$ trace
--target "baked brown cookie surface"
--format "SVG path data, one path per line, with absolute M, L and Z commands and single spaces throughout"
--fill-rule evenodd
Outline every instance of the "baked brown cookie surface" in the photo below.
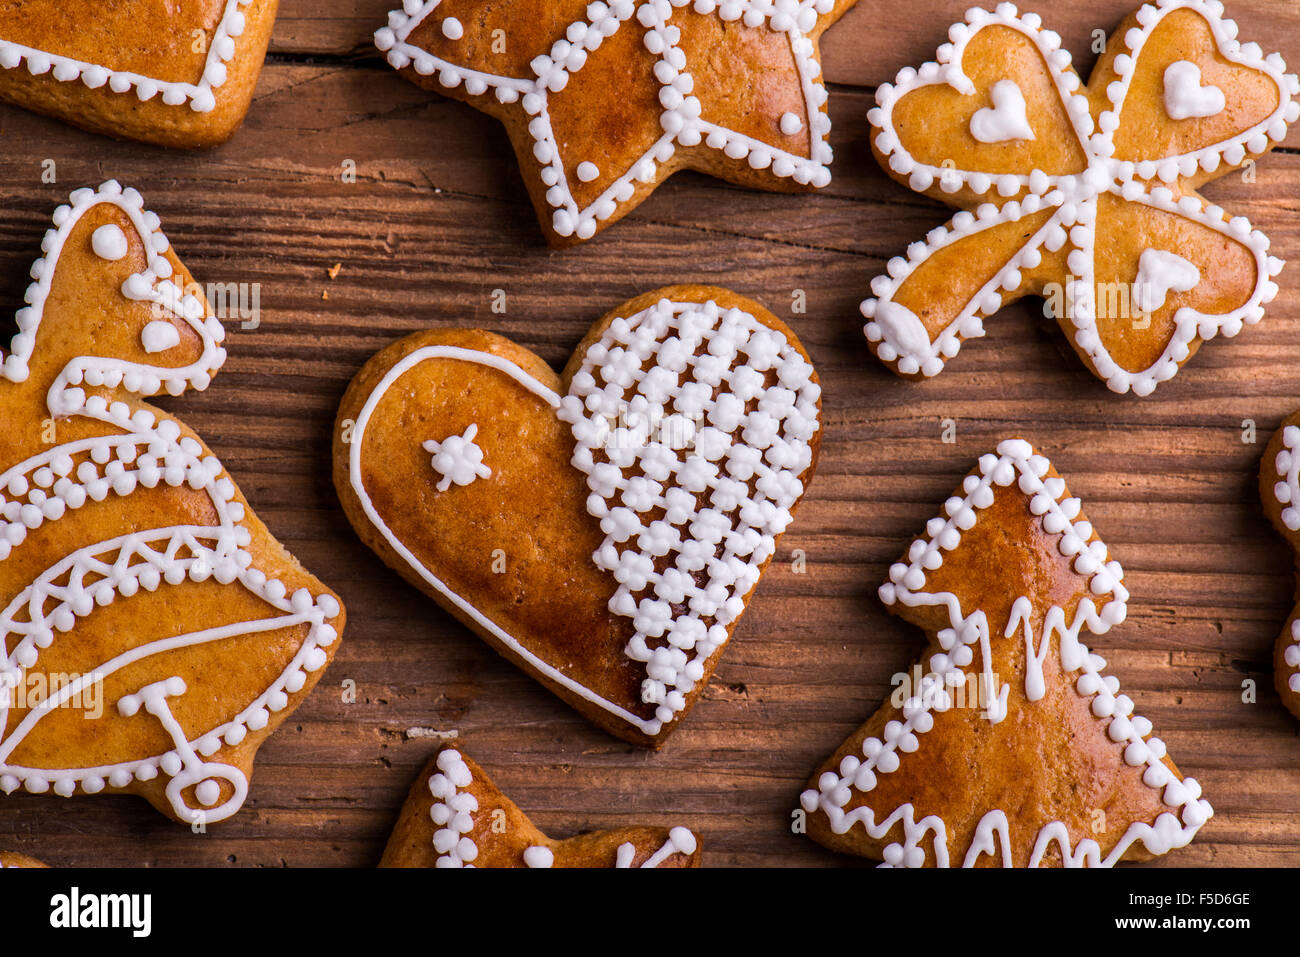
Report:
M 801 799 L 810 836 L 830 849 L 879 859 L 893 866 L 1109 866 L 1123 859 L 1145 859 L 1188 844 L 1213 812 L 1194 778 L 1183 778 L 1151 726 L 1082 639 L 1085 632 L 1101 635 L 1124 620 L 1128 596 L 1120 569 L 1049 461 L 1021 439 L 1005 441 L 979 463 L 890 573 L 879 594 L 889 609 L 925 631 L 929 642 L 916 667 L 896 678 L 893 696 L 816 771 Z
M 341 403 L 335 449 L 335 483 L 346 513 L 359 534 L 386 562 L 510 659 L 600 726 L 634 743 L 658 747 L 700 696 L 814 473 L 820 438 L 820 388 L 811 362 L 792 331 L 763 307 L 723 289 L 681 285 L 646 294 L 614 310 L 593 327 L 559 377 L 537 356 L 497 335 L 473 330 L 436 330 L 404 338 L 376 355 L 357 376 Z
M 492 783 L 480 766 L 454 748 L 445 748 L 432 758 L 413 786 L 381 861 L 381 867 L 600 868 L 698 868 L 701 855 L 695 835 L 686 828 L 628 827 L 582 834 L 566 840 L 552 840 L 532 824 L 528 817 Z
M 164 0 L 78 0 L 0 0 L 0 100 L 59 118 L 93 132 L 174 147 L 208 147 L 227 140 L 241 124 L 250 104 L 265 57 L 279 0 L 194 0 L 182 4 Z
M 258 519 L 222 465 L 195 432 L 145 399 L 206 389 L 226 359 L 222 325 L 136 191 L 112 182 L 76 192 L 56 211 L 18 318 L 18 333 L 0 360 L 0 701 L 0 790 L 60 795 L 134 792 L 183 824 L 220 822 L 244 805 L 258 747 L 308 694 L 336 650 L 345 618 L 337 597 L 299 565 Z
M 20 854 L 8 852 L 0 852 L 0 867 L 5 868 L 32 869 L 48 869 L 47 865 L 33 858 Z

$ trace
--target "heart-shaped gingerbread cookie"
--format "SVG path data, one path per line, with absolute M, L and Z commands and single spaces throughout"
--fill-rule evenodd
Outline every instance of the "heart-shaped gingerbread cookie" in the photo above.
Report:
M 413 786 L 383 856 L 380 867 L 573 868 L 697 868 L 701 857 L 696 836 L 685 827 L 662 828 L 635 826 L 582 834 L 566 840 L 553 840 L 533 825 L 526 815 L 497 788 L 477 764 L 457 750 L 446 747 L 431 760 Z
M 1083 644 L 1081 633 L 1103 634 L 1125 618 L 1127 597 L 1121 571 L 1050 463 L 1022 440 L 1008 440 L 984 458 L 892 570 L 879 595 L 889 608 L 926 631 L 930 644 L 910 674 L 897 676 L 894 695 L 818 769 L 801 799 L 812 838 L 833 849 L 876 858 L 897 866 L 1098 866 L 1165 853 L 1188 844 L 1213 812 L 1194 779 L 1183 777 L 1115 678 L 1101 673 L 1107 663 Z
M 1234 336 L 1263 317 L 1284 263 L 1269 253 L 1269 238 L 1197 193 L 1199 186 L 1251 163 L 1283 140 L 1300 113 L 1300 82 L 1277 54 L 1266 55 L 1254 43 L 1243 43 L 1217 0 L 1156 0 L 1140 7 L 1114 31 L 1086 86 L 1057 35 L 1045 28 L 1041 17 L 1004 2 L 991 11 L 971 8 L 930 63 L 901 71 L 894 83 L 881 84 L 870 116 L 873 152 L 891 177 L 961 211 L 890 262 L 862 305 L 865 333 L 878 357 L 900 376 L 917 379 L 935 376 L 1002 306 L 1028 295 L 1040 295 L 1086 365 L 1114 391 L 1146 395 L 1175 375 L 1206 339 Z
M 349 520 L 383 559 L 513 661 L 602 727 L 634 743 L 657 747 L 700 695 L 813 474 L 819 445 L 820 389 L 811 361 L 790 329 L 763 308 L 724 289 L 681 285 L 640 296 L 601 319 L 582 342 L 561 377 L 532 352 L 482 331 L 436 330 L 411 336 L 378 353 L 355 379 L 341 406 L 335 452 L 335 481 Z

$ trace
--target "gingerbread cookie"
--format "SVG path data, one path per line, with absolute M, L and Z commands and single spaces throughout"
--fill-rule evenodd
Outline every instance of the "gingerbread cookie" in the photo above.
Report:
M 408 0 L 374 36 L 390 64 L 419 85 L 467 103 L 503 121 L 511 138 L 530 194 L 549 241 L 558 246 L 586 240 L 636 207 L 664 180 L 680 169 L 696 169 L 746 187 L 795 193 L 825 186 L 830 180 L 829 119 L 817 44 L 821 34 L 857 0 L 616 0 L 594 3 L 583 0 L 425 0 Z
M 186 4 L 156 1 L 127 3 L 114 0 L 0 0 L 0 100 L 56 117 L 86 130 L 168 146 L 201 148 L 225 141 L 239 127 L 247 111 L 264 61 L 279 0 L 199 0 Z
M 1268 238 L 1196 193 L 1198 187 L 1254 161 L 1283 139 L 1300 112 L 1300 85 L 1277 54 L 1265 56 L 1254 43 L 1240 43 L 1218 0 L 1161 0 L 1142 6 L 1117 28 L 1084 88 L 1056 34 L 1043 30 L 1040 17 L 1001 3 L 994 12 L 972 8 L 931 63 L 901 71 L 894 84 L 881 85 L 870 119 L 874 152 L 887 173 L 910 188 L 963 210 L 891 262 L 862 306 L 866 335 L 878 357 L 901 376 L 918 380 L 938 374 L 966 340 L 984 335 L 984 318 L 1025 295 L 1040 295 L 1085 364 L 1114 391 L 1145 395 L 1175 374 L 1205 339 L 1236 334 L 1262 318 L 1283 263 L 1268 254 Z
M 1274 658 L 1275 685 L 1284 704 L 1293 715 L 1300 717 L 1300 450 L 1300 411 L 1288 417 L 1272 438 L 1262 458 L 1260 472 L 1260 492 L 1266 514 L 1297 555 L 1297 603 L 1275 645 Z
M 336 597 L 297 563 L 259 521 L 214 454 L 180 421 L 143 401 L 144 397 L 205 389 L 225 360 L 222 326 L 136 191 L 108 181 L 97 190 L 79 189 L 56 211 L 18 318 L 18 331 L 0 365 L 0 651 L 0 790 L 58 794 L 136 793 L 178 821 L 209 824 L 232 815 L 244 804 L 256 749 L 308 694 L 336 649 L 344 615 Z
M 0 852 L 0 868 L 35 869 L 47 869 L 48 865 L 34 859 L 21 854 L 6 852 Z
M 486 331 L 436 330 L 409 336 L 377 354 L 355 378 L 341 405 L 335 450 L 335 482 L 350 522 L 386 562 L 510 659 L 599 725 L 633 743 L 657 747 L 698 699 L 813 474 L 819 445 L 820 387 L 810 360 L 789 328 L 757 304 L 717 287 L 679 286 L 640 296 L 601 319 L 582 341 L 561 377 L 529 351 Z
M 1122 859 L 1147 858 L 1188 844 L 1213 811 L 1193 778 L 1183 778 L 1152 729 L 1079 636 L 1086 631 L 1100 636 L 1125 618 L 1127 597 L 1121 571 L 1048 460 L 1016 438 L 984 457 L 891 572 L 879 595 L 891 610 L 927 632 L 927 650 L 890 699 L 818 769 L 801 799 L 812 838 L 832 849 L 881 859 L 894 866 L 1110 866 Z
M 552 840 L 531 823 L 527 816 L 497 788 L 477 764 L 454 749 L 443 749 L 430 761 L 414 785 L 384 853 L 380 867 L 575 868 L 698 868 L 701 857 L 696 836 L 686 828 L 628 827 L 588 833 L 565 840 Z

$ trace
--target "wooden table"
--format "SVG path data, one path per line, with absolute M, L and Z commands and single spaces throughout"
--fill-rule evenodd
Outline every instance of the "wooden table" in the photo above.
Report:
M 272 530 L 349 604 L 350 623 L 336 662 L 306 703 L 262 749 L 246 810 L 200 837 L 166 820 L 137 798 L 0 798 L 0 844 L 62 865 L 374 865 L 412 778 L 434 748 L 433 732 L 452 732 L 539 824 L 559 835 L 631 821 L 689 825 L 702 835 L 708 865 L 824 865 L 849 863 L 790 833 L 790 814 L 808 771 L 872 710 L 920 648 L 920 634 L 887 615 L 874 594 L 888 567 L 981 453 L 1019 432 L 1052 458 L 1125 568 L 1132 597 L 1128 622 L 1094 643 L 1218 812 L 1194 844 L 1161 864 L 1300 865 L 1300 729 L 1272 692 L 1270 648 L 1293 600 L 1292 558 L 1261 515 L 1254 478 L 1267 436 L 1300 402 L 1300 266 L 1292 266 L 1264 323 L 1234 340 L 1209 343 L 1179 377 L 1146 400 L 1112 395 L 1086 372 L 1036 301 L 1004 310 L 938 379 L 920 385 L 895 379 L 868 352 L 856 306 L 884 262 L 948 215 L 885 178 L 870 155 L 864 118 L 875 85 L 930 57 L 966 0 L 914 0 L 896 20 L 865 0 L 825 40 L 836 155 L 833 184 L 818 196 L 788 197 L 745 191 L 693 174 L 679 176 L 597 241 L 560 253 L 546 249 L 503 133 L 494 120 L 408 85 L 382 62 L 369 41 L 391 0 L 283 0 L 272 52 L 246 125 L 225 147 L 194 155 L 108 141 L 14 109 L 0 108 L 0 313 L 13 315 L 52 211 L 72 189 L 114 177 L 139 189 L 200 281 L 261 282 L 263 322 L 255 331 L 230 326 L 230 360 L 211 391 L 166 404 L 206 437 Z M 636 293 L 673 282 L 721 283 L 760 300 L 791 322 L 816 361 L 826 390 L 824 458 L 808 499 L 698 707 L 659 755 L 643 753 L 597 731 L 386 569 L 352 534 L 332 491 L 329 460 L 334 410 L 349 379 L 373 352 L 401 335 L 433 326 L 483 326 L 513 337 L 560 365 L 594 318 Z M 1269 233 L 1278 256 L 1300 259 L 1300 132 L 1260 164 L 1255 184 L 1232 175 L 1205 192 Z M 1300 66 L 1300 7 L 1292 0 L 1232 0 L 1243 34 Z M 1037 5 L 1085 67 L 1093 28 L 1112 29 L 1132 0 Z M 507 291 L 508 314 L 491 313 L 492 290 Z M 790 316 L 794 290 L 806 291 L 807 315 Z M 57 162 L 57 185 L 41 182 L 44 159 Z M 941 420 L 956 420 L 956 443 L 941 442 Z M 806 574 L 791 571 L 792 550 L 807 552 Z M 356 162 L 357 182 L 341 182 L 344 161 Z M 1258 686 L 1258 701 L 1243 704 L 1244 683 Z

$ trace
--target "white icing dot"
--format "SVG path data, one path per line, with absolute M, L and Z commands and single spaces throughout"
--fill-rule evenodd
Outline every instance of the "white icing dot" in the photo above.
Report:
M 164 320 L 156 320 L 147 324 L 142 331 L 141 336 L 142 344 L 146 352 L 152 355 L 174 348 L 180 344 L 180 335 L 178 329 L 171 322 Z
M 599 168 L 593 163 L 588 161 L 584 161 L 577 166 L 576 173 L 578 179 L 583 182 L 591 182 L 598 178 L 600 174 Z
M 114 224 L 106 224 L 97 228 L 92 235 L 92 248 L 97 257 L 107 261 L 119 261 L 127 255 L 128 249 L 127 239 L 122 229 Z
M 464 36 L 464 29 L 462 24 L 456 17 L 447 17 L 442 21 L 441 28 L 443 34 L 446 38 L 454 41 L 459 40 Z
M 206 807 L 210 807 L 216 804 L 220 797 L 220 786 L 217 781 L 209 779 L 198 784 L 195 790 L 195 795 L 198 801 Z
M 780 119 L 780 129 L 783 134 L 787 136 L 794 136 L 803 130 L 803 121 L 798 115 L 792 112 L 787 112 L 782 115 Z

